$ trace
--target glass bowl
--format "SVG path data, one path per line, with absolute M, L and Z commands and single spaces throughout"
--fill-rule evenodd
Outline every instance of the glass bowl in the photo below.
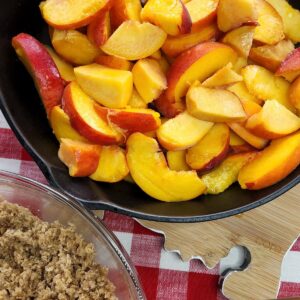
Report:
M 35 215 L 44 221 L 53 222 L 57 220 L 64 225 L 71 223 L 75 225 L 76 231 L 82 235 L 85 240 L 94 244 L 96 253 L 96 261 L 100 264 L 109 268 L 109 278 L 116 287 L 116 294 L 119 300 L 125 300 L 146 299 L 138 279 L 137 273 L 127 254 L 115 237 L 98 218 L 85 209 L 81 205 L 69 200 L 68 198 L 51 188 L 27 178 L 14 174 L 8 172 L 0 171 L 0 198 L 9 202 L 17 204 L 27 208 Z

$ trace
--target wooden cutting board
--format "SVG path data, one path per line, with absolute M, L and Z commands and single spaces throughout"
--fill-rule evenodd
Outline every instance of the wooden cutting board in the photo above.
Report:
M 228 218 L 210 222 L 187 224 L 175 224 L 136 220 L 144 226 L 150 229 L 164 233 L 165 237 L 165 248 L 168 250 L 179 250 L 184 261 L 188 260 L 193 256 L 197 256 L 201 257 L 205 265 L 209 268 L 213 268 L 219 262 L 221 258 L 226 257 L 232 247 L 238 245 L 244 246 L 251 252 L 251 262 L 247 269 L 242 272 L 234 272 L 226 277 L 223 286 L 223 294 L 230 299 L 250 300 L 269 299 L 275 299 L 278 292 L 282 260 L 284 256 L 298 236 L 300 232 L 300 185 L 299 185 L 279 198 L 263 206 L 242 214 Z

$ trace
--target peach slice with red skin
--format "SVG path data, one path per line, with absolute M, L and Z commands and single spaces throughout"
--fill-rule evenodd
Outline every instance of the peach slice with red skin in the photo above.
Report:
M 70 29 L 74 29 L 85 26 L 94 20 L 103 10 L 107 10 L 110 8 L 111 0 L 87 0 L 83 1 L 79 0 L 48 0 L 40 2 L 40 9 L 43 17 L 48 24 L 53 27 L 57 29 L 63 30 Z
M 166 155 L 169 168 L 172 170 L 177 171 L 189 171 L 190 169 L 186 162 L 186 150 L 183 150 L 179 151 L 168 151 Z
M 207 134 L 194 146 L 190 148 L 187 152 L 186 159 L 187 163 L 191 168 L 201 172 L 208 171 L 220 164 L 227 155 L 229 148 L 230 135 L 230 131 L 229 127 L 225 124 L 219 123 L 221 124 L 215 124 Z
M 277 140 L 272 141 L 272 143 L 255 157 L 252 161 L 246 164 L 241 170 L 238 177 L 238 181 L 243 189 L 256 190 L 262 189 L 273 185 L 288 176 L 293 170 L 297 168 L 300 162 L 300 131 Z
M 283 77 L 287 80 L 291 82 L 295 79 L 300 75 L 300 48 L 297 48 L 288 55 L 285 59 L 280 65 L 275 74 L 278 76 L 282 76 Z
M 81 142 L 63 138 L 61 141 L 59 150 L 58 154 L 59 158 L 69 169 L 69 175 L 73 177 L 85 177 L 91 175 L 97 168 L 100 156 L 101 150 L 101 146 Z
M 156 102 L 155 102 L 158 109 L 165 117 L 173 117 L 184 110 L 184 104 L 182 99 L 186 94 L 191 84 L 196 80 L 203 81 L 230 62 L 234 63 L 237 57 L 236 52 L 230 47 L 220 43 L 212 42 L 204 42 L 186 51 L 176 58 L 169 70 L 167 76 L 167 82 L 168 88 Z
M 265 102 L 265 103 L 261 111 L 257 113 L 250 117 L 247 121 L 246 128 L 248 129 L 256 135 L 262 137 L 266 139 L 274 139 L 279 138 L 292 133 L 296 131 L 300 128 L 300 119 L 294 114 L 290 111 L 284 106 L 274 100 L 269 100 Z
M 111 68 L 128 71 L 132 71 L 131 70 L 133 66 L 133 63 L 127 60 L 115 56 L 105 55 L 104 54 L 96 57 L 95 62 L 101 65 Z
M 292 103 L 299 113 L 300 109 L 300 78 L 299 76 L 291 85 L 289 91 L 289 99 L 291 103 Z
M 140 188 L 146 193 L 155 199 L 167 202 L 174 202 L 187 201 L 195 198 L 203 194 L 206 189 L 205 186 L 195 171 L 182 171 L 178 172 L 169 169 L 164 155 L 155 139 L 146 136 L 140 133 L 134 133 L 129 138 L 127 142 L 127 152 L 126 156 L 131 176 Z
M 24 33 L 20 33 L 12 39 L 12 44 L 18 56 L 32 77 L 35 83 L 35 85 L 45 107 L 48 117 L 50 114 L 53 107 L 60 104 L 64 88 L 64 81 L 61 77 L 56 65 L 52 58 L 43 44 L 30 35 Z
M 192 24 L 190 16 L 185 5 L 179 0 L 163 0 L 165 1 L 157 0 L 148 0 L 143 8 L 141 12 L 141 17 L 142 21 L 151 23 L 158 26 L 164 30 L 168 35 L 175 36 L 181 34 L 189 33 L 191 30 Z
M 71 82 L 65 89 L 62 102 L 63 109 L 67 114 L 69 116 L 72 127 L 78 131 L 79 133 L 90 141 L 97 144 L 105 145 L 118 144 L 123 141 L 123 136 L 119 133 L 110 127 L 103 119 L 99 117 L 94 108 L 95 102 L 84 93 L 80 88 L 76 82 Z

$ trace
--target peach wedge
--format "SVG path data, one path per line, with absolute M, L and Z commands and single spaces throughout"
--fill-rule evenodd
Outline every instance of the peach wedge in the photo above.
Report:
M 133 179 L 142 190 L 150 196 L 158 200 L 169 202 L 174 202 L 187 201 L 196 198 L 205 192 L 206 188 L 205 186 L 195 171 L 182 171 L 178 172 L 169 169 L 164 155 L 160 149 L 156 140 L 139 133 L 135 133 L 127 140 L 127 152 L 126 156 L 130 172 Z
M 272 143 L 260 153 L 250 162 L 243 167 L 239 173 L 238 180 L 243 189 L 256 190 L 265 188 L 275 184 L 290 174 L 293 170 L 297 168 L 300 162 L 300 131 L 283 138 L 272 141 Z
M 148 107 L 147 103 L 144 101 L 136 90 L 137 89 L 133 88 L 132 94 L 127 107 L 132 108 L 143 108 L 143 109 Z
M 168 151 L 166 157 L 167 155 L 167 159 L 168 165 L 171 170 L 178 171 L 186 171 L 190 170 L 190 167 L 187 165 L 186 160 L 186 150 L 183 150 L 179 151 Z
M 102 55 L 97 56 L 95 60 L 95 63 L 111 68 L 122 70 L 129 71 L 131 70 L 133 66 L 132 62 L 129 61 L 115 56 L 113 56 L 101 54 Z
M 230 152 L 234 153 L 234 154 L 246 152 L 250 152 L 254 150 L 255 149 L 244 140 L 232 131 L 230 133 L 230 143 L 229 141 L 230 147 Z
M 153 25 L 149 23 L 141 23 L 137 21 L 126 21 L 120 25 L 116 31 L 112 34 L 105 44 L 100 48 L 107 54 L 112 55 L 123 58 L 129 60 L 136 60 L 148 57 L 149 56 L 159 50 L 164 43 L 166 39 L 167 35 L 164 31 L 157 26 Z
M 298 114 L 300 111 L 300 78 L 299 76 L 291 85 L 289 91 L 289 99 L 290 101 L 294 106 L 297 110 Z
M 287 80 L 291 82 L 297 78 L 300 74 L 300 49 L 298 48 L 297 48 L 288 55 L 282 62 L 277 70 L 275 74 L 278 76 L 282 76 L 283 77 Z

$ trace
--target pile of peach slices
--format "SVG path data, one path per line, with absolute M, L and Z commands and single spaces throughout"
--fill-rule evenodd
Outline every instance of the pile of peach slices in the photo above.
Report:
M 300 13 L 284 0 L 148 0 L 143 6 L 139 0 L 47 0 L 40 3 L 41 14 L 48 25 L 53 49 L 42 44 L 29 34 L 21 33 L 11 40 L 17 54 L 32 75 L 54 133 L 60 144 L 58 155 L 60 159 L 69 169 L 70 177 L 89 177 L 93 180 L 111 183 L 126 180 L 137 184 L 145 193 L 161 201 L 184 201 L 193 199 L 204 193 L 220 194 L 237 180 L 243 189 L 256 190 L 268 187 L 283 179 L 300 164 L 300 49 L 295 49 L 295 44 L 300 42 Z

